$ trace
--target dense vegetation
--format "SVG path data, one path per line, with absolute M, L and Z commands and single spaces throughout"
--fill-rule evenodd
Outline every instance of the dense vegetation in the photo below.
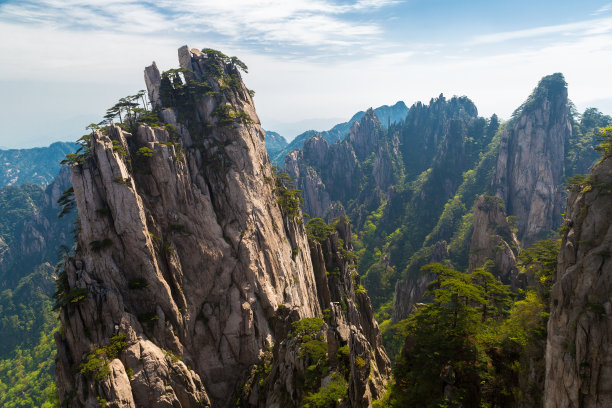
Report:
M 0 339 L 0 407 L 50 407 L 57 401 L 53 376 L 53 360 L 55 352 L 54 332 L 57 327 L 57 320 L 52 308 L 53 303 L 51 297 L 55 287 L 55 267 L 60 255 L 60 246 L 71 246 L 72 213 L 61 219 L 57 217 L 58 210 L 50 200 L 52 185 L 46 190 L 40 185 L 26 183 L 20 186 L 6 186 L 0 190 Z
M 537 242 L 534 247 L 523 252 L 520 259 L 521 271 L 533 283 L 524 291 L 513 293 L 483 267 L 470 274 L 459 272 L 441 264 L 430 264 L 422 268 L 423 272 L 431 274 L 433 278 L 427 294 L 433 301 L 421 306 L 400 325 L 405 342 L 394 371 L 394 381 L 380 406 L 403 407 L 407 406 L 434 407 L 497 407 L 540 406 L 544 372 L 544 357 L 551 281 L 559 249 L 559 241 L 551 240 Z

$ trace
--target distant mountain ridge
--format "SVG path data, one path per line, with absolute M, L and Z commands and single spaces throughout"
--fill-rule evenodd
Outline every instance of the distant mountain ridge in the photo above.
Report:
M 274 153 L 268 150 L 272 163 L 282 167 L 286 155 L 293 150 L 303 148 L 304 142 L 316 134 L 318 134 L 331 145 L 337 141 L 343 140 L 347 136 L 352 125 L 356 122 L 362 119 L 367 111 L 359 111 L 351 117 L 349 121 L 338 124 L 329 130 L 320 132 L 313 130 L 309 130 L 299 135 L 281 150 Z M 405 119 L 408 113 L 409 109 L 403 101 L 397 101 L 393 106 L 383 105 L 374 109 L 373 110 L 383 127 L 386 128 L 391 124 L 398 123 Z M 268 135 L 268 130 L 265 135 Z M 268 143 L 266 141 L 266 148 Z
M 0 186 L 25 184 L 29 182 L 44 185 L 50 184 L 55 178 L 59 172 L 60 168 L 60 162 L 67 154 L 75 151 L 77 147 L 76 143 L 62 142 L 56 142 L 47 147 L 43 147 L 24 149 L 18 149 L 0 150 Z
M 266 135 L 265 142 L 266 151 L 267 150 L 270 157 L 274 156 L 288 146 L 288 142 L 283 136 L 276 132 L 272 131 L 264 130 Z

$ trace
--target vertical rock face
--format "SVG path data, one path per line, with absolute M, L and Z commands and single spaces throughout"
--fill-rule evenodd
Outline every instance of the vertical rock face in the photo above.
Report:
M 152 102 L 159 94 L 160 116 L 173 127 L 162 128 L 140 125 L 133 135 L 114 125 L 92 136 L 89 155 L 71 169 L 80 226 L 76 253 L 67 260 L 59 279 L 62 334 L 57 336 L 56 380 L 62 404 L 72 407 L 99 406 L 101 399 L 116 407 L 232 406 L 252 367 L 264 356 L 266 350 L 287 335 L 278 323 L 279 309 L 288 310 L 294 320 L 322 315 L 323 310 L 304 226 L 280 206 L 274 174 L 264 147 L 264 136 L 249 93 L 241 80 L 235 62 L 216 52 L 202 52 L 182 47 L 178 57 L 187 83 L 204 88 L 186 100 L 171 91 L 177 80 L 172 83 L 153 66 L 146 69 L 145 76 Z
M 382 136 L 382 127 L 372 108 L 369 108 L 366 112 L 363 118 L 359 122 L 355 122 L 351 128 L 347 139 L 352 146 L 358 159 L 362 161 L 372 152 L 376 151 L 379 143 L 379 140 Z
M 261 370 L 255 370 L 243 391 L 242 401 L 260 401 L 259 406 L 285 407 L 298 405 L 313 381 L 312 377 L 321 376 L 322 389 L 336 377 L 348 388 L 348 398 L 342 406 L 370 408 L 374 400 L 381 397 L 391 368 L 389 359 L 384 351 L 382 340 L 369 298 L 360 283 L 357 271 L 350 266 L 345 254 L 352 249 L 350 244 L 351 236 L 350 227 L 345 218 L 340 216 L 333 232 L 323 241 L 310 240 L 310 245 L 320 304 L 324 311 L 324 321 L 320 320 L 318 327 L 306 338 L 291 332 L 284 341 L 277 343 L 272 352 L 273 359 L 267 367 L 269 375 L 261 377 Z M 279 325 L 290 331 L 291 322 L 296 320 L 287 309 L 278 312 Z M 326 361 L 318 360 L 309 351 L 317 342 L 325 348 L 328 357 Z M 297 358 L 306 354 L 307 358 Z
M 516 258 L 518 254 L 519 244 L 515 235 L 508 224 L 501 200 L 497 197 L 487 196 L 479 196 L 474 204 L 473 231 L 470 248 L 469 265 L 469 272 L 484 265 L 487 260 L 493 261 L 495 270 L 494 274 L 507 283 L 511 283 L 513 287 L 517 286 L 518 272 Z
M 525 245 L 547 236 L 559 226 L 561 219 L 563 190 L 565 145 L 571 135 L 571 126 L 568 115 L 568 103 L 566 82 L 561 74 L 553 74 L 542 79 L 533 93 L 519 110 L 519 114 L 511 122 L 502 136 L 494 180 L 497 195 L 504 200 L 508 214 L 517 217 L 518 237 Z
M 372 176 L 376 192 L 383 192 L 396 181 L 396 172 L 393 161 L 398 155 L 399 142 L 396 135 L 388 140 L 380 122 L 372 109 L 368 109 L 359 122 L 355 122 L 345 140 L 337 142 L 330 146 L 322 136 L 316 135 L 304 142 L 303 149 L 291 152 L 285 158 L 284 168 L 296 182 L 298 188 L 304 192 L 304 209 L 310 216 L 330 219 L 348 204 L 350 200 L 369 201 L 378 196 L 371 191 L 363 192 L 360 183 L 364 177 Z M 369 165 L 363 164 L 373 154 L 373 162 Z
M 589 178 L 583 185 L 574 187 L 568 196 L 565 225 L 566 233 L 563 239 L 551 295 L 551 313 L 548 325 L 546 365 L 545 408 L 573 407 L 600 408 L 612 406 L 612 256 L 612 197 L 610 187 L 612 183 L 612 160 L 609 156 L 593 169 Z

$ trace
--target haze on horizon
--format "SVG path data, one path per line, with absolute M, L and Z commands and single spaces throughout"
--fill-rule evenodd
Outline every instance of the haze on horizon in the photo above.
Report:
M 279 131 L 289 139 L 308 129 L 324 130 L 364 109 L 403 100 L 408 106 L 419 100 L 425 102 L 440 94 L 469 96 L 485 117 L 495 113 L 506 119 L 522 103 L 543 75 L 562 71 L 569 85 L 569 95 L 580 111 L 593 105 L 608 114 L 612 114 L 612 82 L 608 80 L 612 56 L 612 3 L 604 0 L 494 2 L 479 0 L 460 2 L 445 0 L 292 0 L 160 1 L 153 3 L 136 0 L 0 0 L 0 55 L 0 145 L 6 147 L 44 146 L 58 140 L 77 140 L 88 123 L 100 121 L 106 109 L 122 97 L 144 88 L 143 68 L 155 60 L 162 70 L 177 66 L 176 49 L 184 44 L 197 48 L 214 48 L 238 57 L 250 66 L 244 82 L 256 91 L 255 102 L 264 129 Z

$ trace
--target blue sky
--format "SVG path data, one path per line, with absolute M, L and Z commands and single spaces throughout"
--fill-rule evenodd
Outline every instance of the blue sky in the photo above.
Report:
M 612 64 L 612 3 L 608 1 L 564 1 L 324 0 L 133 1 L 129 0 L 0 0 L 0 147 L 26 147 L 46 145 L 55 140 L 76 140 L 89 122 L 101 120 L 102 112 L 119 98 L 144 88 L 142 69 L 154 59 L 163 70 L 176 66 L 176 49 L 183 44 L 199 48 L 216 48 L 245 60 L 251 71 L 245 78 L 248 86 L 256 91 L 255 102 L 263 126 L 280 132 L 290 138 L 311 127 L 320 130 L 347 119 L 358 110 L 404 100 L 408 105 L 440 94 L 469 96 L 485 116 L 495 112 L 506 119 L 527 96 L 543 75 L 562 71 L 568 80 L 570 97 L 581 110 L 592 105 L 612 115 L 612 83 L 609 79 L 609 68 Z

